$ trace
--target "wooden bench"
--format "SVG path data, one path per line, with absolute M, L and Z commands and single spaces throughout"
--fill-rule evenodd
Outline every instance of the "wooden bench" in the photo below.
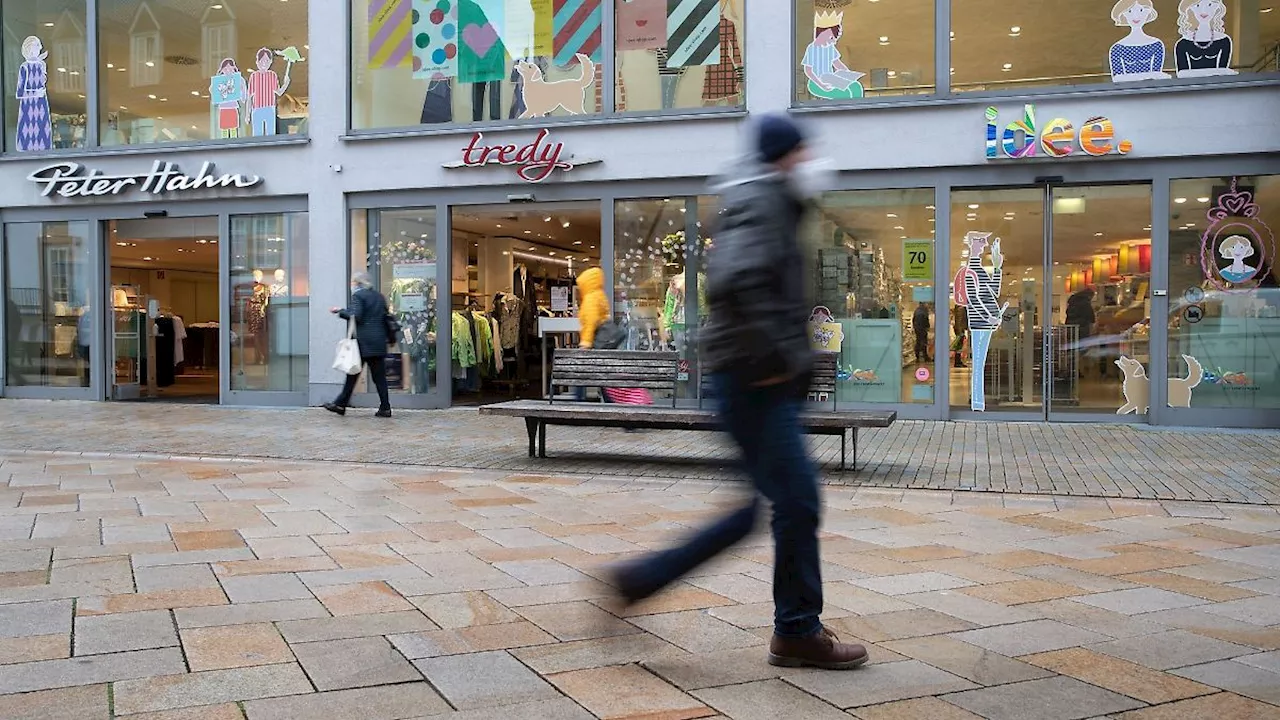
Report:
M 552 365 L 552 397 L 546 400 L 522 400 L 483 406 L 478 411 L 483 415 L 517 417 L 525 419 L 529 442 L 529 457 L 546 458 L 546 429 L 548 425 L 699 431 L 721 431 L 716 414 L 699 399 L 699 407 L 678 407 L 677 398 L 679 357 L 674 353 L 598 350 L 561 350 L 556 352 Z M 895 411 L 831 410 L 811 408 L 804 410 L 799 420 L 807 434 L 841 437 L 841 469 L 847 469 L 847 439 L 852 436 L 855 471 L 857 467 L 857 445 L 859 428 L 888 428 L 896 419 Z M 645 406 L 592 402 L 565 401 L 554 396 L 556 387 L 583 388 L 590 387 L 643 388 L 652 391 L 671 391 L 671 403 Z M 836 379 L 835 359 L 823 358 L 816 371 L 810 397 L 830 396 L 834 403 Z

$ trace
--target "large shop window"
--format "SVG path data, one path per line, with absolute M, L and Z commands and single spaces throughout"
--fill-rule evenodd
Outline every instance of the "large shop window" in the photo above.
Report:
M 13 223 L 5 226 L 5 278 L 7 384 L 11 386 L 34 386 L 84 388 L 90 387 L 90 350 L 93 340 L 93 315 L 90 300 L 93 285 L 90 256 L 90 227 L 88 222 Z
M 698 398 L 697 333 L 707 318 L 708 307 L 705 297 L 705 263 L 719 211 L 718 200 L 712 196 L 620 200 L 615 204 L 614 257 L 614 313 L 628 334 L 623 349 L 645 351 L 671 351 L 679 354 L 681 362 L 677 392 L 681 398 Z
M 306 392 L 308 380 L 309 332 L 309 274 L 308 269 L 309 221 L 306 212 L 239 216 L 231 217 L 230 275 L 231 365 L 230 390 L 238 391 Z
M 101 143 L 107 146 L 297 134 L 306 133 L 309 97 L 307 0 L 234 0 L 203 2 L 184 0 L 99 0 L 99 49 Z
M 85 0 L 40 0 L 36 2 L 6 2 L 0 10 L 4 31 L 3 74 L 5 81 L 5 149 L 12 152 L 36 152 L 81 147 L 86 144 L 86 81 L 87 29 Z
M 836 402 L 932 403 L 934 399 L 934 333 L 948 331 L 937 327 L 933 278 L 935 209 L 933 189 L 890 190 L 830 192 L 824 195 L 815 218 L 805 226 L 802 239 L 811 260 L 808 277 L 815 306 L 809 324 L 814 349 L 837 354 Z
M 352 0 L 352 126 L 357 130 L 600 114 L 611 111 L 604 106 L 604 84 L 613 83 L 617 113 L 741 105 L 743 81 L 743 0 L 615 0 L 615 48 L 604 47 L 605 0 Z M 610 78 L 606 58 L 612 53 L 618 72 Z
M 1280 225 L 1280 176 L 1183 179 L 1172 183 L 1169 222 L 1169 403 L 1171 407 L 1265 409 L 1280 408 L 1280 284 L 1277 279 L 1275 231 Z
M 436 210 L 432 208 L 352 211 L 351 266 L 354 271 L 367 271 L 376 280 L 376 289 L 384 295 L 402 330 L 396 345 L 389 350 L 386 363 L 390 392 L 425 394 L 430 392 L 435 382 L 438 292 L 436 226 Z
M 934 48 L 935 5 L 933 0 L 897 0 L 891 2 L 840 0 L 795 0 L 796 63 L 794 71 L 797 103 L 857 100 L 864 97 L 879 97 L 934 93 L 935 89 Z
M 1000 3 L 989 0 L 952 0 L 952 87 L 958 91 L 997 91 L 1042 86 L 1069 86 L 1105 83 L 1166 82 L 1173 78 L 1225 78 L 1242 74 L 1277 70 L 1276 50 L 1280 42 L 1280 15 L 1272 11 L 1271 2 L 1254 0 L 1084 0 L 1071 4 L 1069 10 L 1040 3 Z

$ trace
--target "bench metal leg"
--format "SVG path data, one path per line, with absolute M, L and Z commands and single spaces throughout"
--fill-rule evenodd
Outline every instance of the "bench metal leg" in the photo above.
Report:
M 546 422 L 539 422 L 538 435 L 538 457 L 546 459 L 546 432 L 547 426 Z
M 529 442 L 528 455 L 532 458 L 536 456 L 536 443 L 538 424 L 537 418 L 527 417 L 525 419 L 528 438 Z
M 841 433 L 841 461 L 840 468 L 843 472 L 847 467 L 846 453 L 847 445 L 847 435 L 843 430 Z
M 853 464 L 854 463 L 853 469 L 855 472 L 859 470 L 858 465 L 858 427 L 854 427 L 852 430 Z

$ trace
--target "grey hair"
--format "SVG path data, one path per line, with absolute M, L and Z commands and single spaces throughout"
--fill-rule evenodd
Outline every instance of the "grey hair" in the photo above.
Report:
M 351 282 L 356 285 L 363 288 L 373 288 L 373 280 L 369 273 L 365 272 L 357 272 L 351 277 Z

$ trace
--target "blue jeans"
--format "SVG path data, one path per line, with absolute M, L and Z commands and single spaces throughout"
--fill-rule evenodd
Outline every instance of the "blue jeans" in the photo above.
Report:
M 985 411 L 985 367 L 986 359 L 991 340 L 996 330 L 971 329 L 970 333 L 971 349 L 971 410 L 978 411 Z
M 274 106 L 253 109 L 251 113 L 251 135 L 257 137 L 275 135 L 277 131 L 277 108 Z
M 771 526 L 775 545 L 774 591 L 776 635 L 804 638 L 822 629 L 819 617 L 823 608 L 818 532 L 821 507 L 816 472 L 804 444 L 799 418 L 801 403 L 789 386 L 752 387 L 726 374 L 713 377 L 721 422 L 741 452 L 742 464 L 757 492 L 750 502 L 690 536 L 680 545 L 647 556 L 623 569 L 624 592 L 636 599 L 655 593 L 749 535 L 757 523 L 761 495 L 772 504 Z

